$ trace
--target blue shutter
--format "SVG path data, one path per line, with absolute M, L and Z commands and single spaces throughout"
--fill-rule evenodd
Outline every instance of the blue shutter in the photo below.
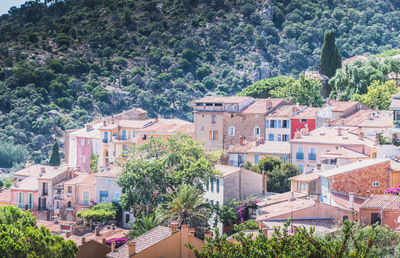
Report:
M 267 129 L 268 127 L 269 129 L 269 120 L 267 119 L 265 124 Z
M 278 141 L 282 141 L 281 137 L 282 139 L 282 135 L 280 134 L 278 134 Z
M 216 189 L 217 193 L 219 193 L 220 183 L 219 185 L 220 181 L 217 177 L 216 182 Z
M 278 128 L 281 128 L 282 126 L 282 120 L 278 120 Z
M 255 165 L 256 163 L 257 165 L 259 161 L 259 157 L 257 153 L 254 158 Z

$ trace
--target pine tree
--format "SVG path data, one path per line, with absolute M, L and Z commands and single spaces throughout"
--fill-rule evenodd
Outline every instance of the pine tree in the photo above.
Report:
M 52 147 L 52 151 L 50 156 L 49 163 L 50 166 L 58 166 L 62 163 L 61 162 L 60 156 L 58 143 L 56 139 L 55 139 L 54 143 Z
M 98 171 L 98 161 L 99 155 L 95 155 L 92 151 L 91 153 L 90 160 L 90 170 L 95 173 L 99 172 Z
M 320 60 L 320 74 L 326 75 L 329 79 L 335 75 L 337 69 L 341 67 L 341 55 L 338 48 L 335 45 L 335 34 L 333 30 L 326 32 L 324 38 L 324 42 L 322 48 Z M 324 97 L 329 96 L 331 89 L 329 85 L 326 85 L 324 89 Z

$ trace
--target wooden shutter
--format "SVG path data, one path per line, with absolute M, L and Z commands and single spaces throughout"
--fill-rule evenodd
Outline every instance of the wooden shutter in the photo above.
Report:
M 218 138 L 218 130 L 215 130 L 215 139 L 217 142 Z
M 212 140 L 212 130 L 210 130 L 209 133 L 209 140 Z

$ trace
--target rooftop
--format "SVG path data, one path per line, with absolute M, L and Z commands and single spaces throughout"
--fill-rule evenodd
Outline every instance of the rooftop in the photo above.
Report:
M 225 177 L 232 174 L 239 172 L 240 168 L 239 167 L 224 165 L 217 164 L 216 166 L 215 164 L 215 169 L 220 172 L 219 175 L 223 177 Z
M 267 117 L 287 117 L 287 118 L 291 117 L 295 115 L 300 111 L 306 108 L 306 106 L 288 105 L 282 105 L 267 115 Z
M 95 172 L 94 177 L 104 177 L 117 178 L 121 175 L 122 171 L 122 167 L 118 166 L 110 166 L 105 168 L 99 169 L 98 173 L 96 173 Z
M 332 125 L 342 126 L 359 127 L 359 126 L 364 127 L 392 127 L 393 124 L 392 119 L 392 115 L 390 111 L 386 111 L 364 110 L 357 110 L 350 115 L 344 118 L 339 118 L 335 120 L 330 123 Z
M 330 149 L 320 156 L 320 158 L 325 158 L 332 159 L 336 158 L 347 159 L 367 159 L 370 157 L 369 156 L 352 150 L 345 147 L 338 147 L 336 148 Z
M 241 102 L 253 99 L 252 97 L 242 96 L 230 96 L 226 97 L 220 96 L 207 96 L 202 98 L 201 98 L 194 101 L 194 103 L 230 103 L 228 104 L 235 103 L 241 103 Z
M 239 143 L 229 150 L 228 149 L 228 153 L 246 153 L 255 146 L 255 142 L 243 140 L 243 143 L 241 144 Z
M 270 98 L 271 99 L 255 99 L 255 102 L 251 104 L 242 111 L 241 113 L 246 114 L 265 114 L 270 110 L 276 107 L 284 102 L 286 100 L 278 98 L 274 99 Z
M 376 209 L 391 210 L 395 210 L 400 211 L 400 196 L 390 195 L 373 195 L 373 196 L 366 200 L 360 207 L 360 209 Z
M 334 106 L 334 109 L 331 110 L 334 112 L 344 112 L 358 104 L 360 104 L 360 102 L 356 101 L 345 101 L 329 100 L 327 104 L 329 106 Z
M 151 125 L 145 128 L 138 130 L 138 132 L 147 133 L 153 133 L 170 134 L 183 133 L 190 134 L 194 134 L 194 124 L 190 122 L 178 119 L 159 119 L 159 120 L 155 122 Z
M 36 191 L 38 191 L 38 177 L 35 177 L 31 176 L 33 177 L 28 177 L 19 182 L 18 182 L 16 187 L 14 186 L 10 187 L 11 190 L 15 189 L 16 190 Z
M 86 127 L 79 129 L 70 134 L 77 137 L 88 138 L 100 138 L 101 136 L 100 131 L 98 130 L 102 125 L 104 123 L 97 121 L 98 122 L 93 124 L 87 123 L 93 126 L 93 129 L 91 130 L 87 130 Z
M 305 198 L 309 195 L 305 193 L 296 192 L 292 192 L 288 191 L 290 192 L 280 193 L 282 194 L 277 194 L 270 196 L 268 196 L 267 200 L 266 198 L 261 201 L 257 203 L 257 206 L 262 207 L 272 205 L 279 203 L 288 201 L 291 197 L 293 197 L 297 199 Z
M 311 119 L 316 118 L 318 112 L 322 110 L 322 108 L 309 107 L 305 109 L 292 117 L 295 118 L 300 118 Z
M 80 183 L 83 184 L 93 184 L 94 186 L 94 177 L 92 173 L 77 173 L 77 176 L 69 180 L 64 182 L 64 184 L 73 185 Z
M 389 110 L 400 110 L 400 92 L 392 96 L 392 100 L 390 105 Z
M 52 179 L 60 175 L 61 174 L 66 172 L 67 168 L 68 167 L 54 167 L 53 169 L 43 174 L 43 175 L 37 178 L 44 179 Z
M 387 163 L 391 163 L 389 159 L 366 159 L 368 160 L 364 160 L 356 162 L 355 162 L 325 171 L 319 174 L 322 176 L 326 177 L 330 177 L 336 175 L 350 172 L 354 170 L 360 169 L 375 165 Z
M 136 253 L 140 253 L 140 252 L 157 243 L 167 238 L 172 235 L 171 228 L 162 226 L 158 226 L 154 228 L 136 238 L 132 240 L 136 243 Z M 115 252 L 110 252 L 112 253 L 107 254 L 107 257 L 119 257 L 124 258 L 128 257 L 128 246 L 129 245 L 125 244 L 124 245 L 116 249 Z
M 66 237 L 64 233 L 62 236 L 63 236 L 65 240 L 73 240 L 79 247 L 81 244 L 82 237 L 85 237 L 85 241 L 87 242 L 91 240 L 94 240 L 98 242 L 102 243 L 102 239 L 106 239 L 106 240 L 114 238 L 118 238 L 125 237 L 129 230 L 117 227 L 114 230 L 110 228 L 108 229 L 107 227 L 103 227 L 100 231 L 100 232 L 99 236 L 96 236 L 95 232 L 90 232 L 83 235 L 77 236 L 79 235 L 71 235 L 70 237 Z
M 269 154 L 290 154 L 290 144 L 291 143 L 287 142 L 268 141 L 264 143 L 254 147 L 248 151 L 248 153 L 252 153 Z
M 0 189 L 0 206 L 5 205 L 9 205 L 11 202 L 11 192 L 10 190 L 6 190 Z
M 293 219 L 290 225 L 292 225 L 297 228 L 301 227 L 305 227 L 308 231 L 312 228 L 316 229 L 315 230 L 314 233 L 321 236 L 324 236 L 332 232 L 336 231 L 335 227 L 335 223 L 331 220 L 323 219 L 317 220 L 319 219 L 311 220 L 301 220 Z M 273 231 L 275 226 L 276 227 L 280 227 L 281 229 L 284 228 L 284 224 L 288 222 L 285 221 L 262 221 L 263 225 L 267 227 L 272 234 Z M 289 226 L 289 231 L 291 227 Z
M 41 169 L 44 168 L 46 172 L 51 170 L 55 168 L 56 167 L 50 166 L 37 165 L 33 165 L 18 171 L 13 174 L 15 176 L 21 176 L 30 177 L 28 176 L 38 177 L 41 173 Z
M 321 127 L 312 131 L 307 135 L 303 135 L 299 138 L 290 140 L 290 142 L 297 143 L 310 143 L 338 145 L 362 145 L 372 147 L 375 145 L 374 141 L 366 137 L 360 139 L 358 135 L 351 132 L 350 128 L 332 127 Z
M 350 209 L 350 206 L 349 195 L 347 194 L 331 191 L 330 194 L 331 197 L 334 202 L 334 206 L 341 207 L 341 208 Z M 354 196 L 354 202 L 353 204 L 354 210 L 359 211 L 360 206 L 365 202 L 365 198 Z
M 139 129 L 144 128 L 153 124 L 155 120 L 153 119 L 150 119 L 146 120 L 119 120 L 112 124 L 108 124 L 106 127 L 102 126 L 98 129 L 103 130 L 110 130 L 115 129 L 120 127 L 125 128 L 130 128 Z
M 316 173 L 312 173 L 304 174 L 304 173 L 290 178 L 288 179 L 291 180 L 305 182 L 310 182 L 316 180 L 320 177 L 320 175 Z
M 257 221 L 271 219 L 278 216 L 292 212 L 293 212 L 314 206 L 315 206 L 315 202 L 313 200 L 305 199 L 296 199 L 292 201 L 287 201 L 279 203 L 272 205 L 265 206 L 260 208 L 261 214 L 261 215 L 257 217 Z

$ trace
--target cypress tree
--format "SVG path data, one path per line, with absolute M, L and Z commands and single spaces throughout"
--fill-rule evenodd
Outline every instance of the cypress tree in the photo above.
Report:
M 60 156 L 58 143 L 56 139 L 55 139 L 54 143 L 52 147 L 52 151 L 50 156 L 49 163 L 50 166 L 58 166 L 62 163 L 61 162 Z
M 338 48 L 335 45 L 335 34 L 333 30 L 326 32 L 324 38 L 324 42 L 322 48 L 320 60 L 320 74 L 326 75 L 328 78 L 332 78 L 335 74 L 337 69 L 341 67 L 341 55 Z M 329 96 L 331 89 L 329 85 L 326 85 L 324 89 L 324 97 Z

